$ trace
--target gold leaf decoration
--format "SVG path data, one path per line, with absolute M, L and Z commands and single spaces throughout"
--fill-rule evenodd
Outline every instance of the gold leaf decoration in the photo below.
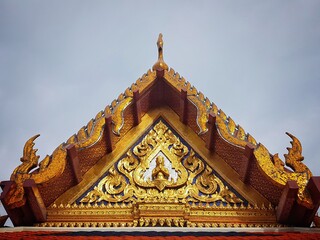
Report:
M 296 181 L 299 187 L 298 194 L 298 199 L 301 204 L 308 208 L 313 208 L 313 203 L 311 198 L 309 194 L 305 189 L 309 179 L 312 175 L 309 169 L 305 165 L 301 163 L 301 154 L 300 150 L 294 153 L 292 150 L 289 150 L 289 153 L 286 158 L 286 162 L 291 161 L 292 166 L 298 168 L 302 172 L 289 172 L 284 169 L 284 164 L 277 154 L 272 157 L 265 146 L 260 143 L 256 149 L 255 148 L 254 154 L 261 168 L 266 175 L 273 179 L 276 183 L 280 185 L 284 185 L 290 180 Z M 293 147 L 298 147 L 294 145 L 297 143 L 293 143 Z
M 210 203 L 219 201 L 231 204 L 244 202 L 243 200 L 230 190 L 215 174 L 212 168 L 197 156 L 193 149 L 189 149 L 170 129 L 161 119 L 140 141 L 137 145 L 128 151 L 126 155 L 111 167 L 105 177 L 102 178 L 97 185 L 80 200 L 81 203 L 94 204 L 101 204 L 101 202 L 133 202 L 150 201 L 153 199 L 161 200 L 175 199 L 181 202 L 185 201 L 196 202 L 205 202 Z
M 38 164 L 39 156 L 36 155 L 37 149 L 34 149 L 34 140 L 41 135 L 38 134 L 28 140 L 25 144 L 24 148 L 23 155 L 21 159 L 22 164 L 17 167 L 11 175 L 10 180 L 15 182 L 16 186 L 10 189 L 8 194 L 4 200 L 10 208 L 22 207 L 25 203 L 25 198 L 23 184 L 27 179 L 32 179 L 37 184 L 46 182 L 54 177 L 58 176 L 64 171 L 66 158 L 66 152 L 62 145 L 61 145 L 53 152 L 52 156 L 47 156 Z M 36 167 L 39 167 L 39 171 L 29 172 Z

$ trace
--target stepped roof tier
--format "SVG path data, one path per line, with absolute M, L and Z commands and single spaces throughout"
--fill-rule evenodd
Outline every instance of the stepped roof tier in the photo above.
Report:
M 157 41 L 159 58 L 150 70 L 129 87 L 84 127 L 55 149 L 53 153 L 39 162 L 34 147 L 34 141 L 39 135 L 32 137 L 26 142 L 20 164 L 13 172 L 9 181 L 1 181 L 2 190 L 1 200 L 14 226 L 90 226 L 94 227 L 131 226 L 238 227 L 310 226 L 318 209 L 320 201 L 320 177 L 315 177 L 303 162 L 302 148 L 298 139 L 289 133 L 291 144 L 283 162 L 277 154 L 272 155 L 263 144 L 257 143 L 255 139 L 199 91 L 164 62 L 162 34 Z

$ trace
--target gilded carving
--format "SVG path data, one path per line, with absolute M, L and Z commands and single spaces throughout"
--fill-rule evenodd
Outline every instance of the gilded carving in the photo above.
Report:
M 36 153 L 38 150 L 33 148 L 35 144 L 33 141 L 41 135 L 37 134 L 29 139 L 25 144 L 23 151 L 23 155 L 20 160 L 21 160 L 22 164 L 16 168 L 13 172 L 13 174 L 23 174 L 27 173 L 34 168 L 38 166 L 38 160 L 40 157 L 36 155 Z
M 8 194 L 5 199 L 6 202 L 10 208 L 14 208 L 19 207 L 24 205 L 26 200 L 24 194 L 24 190 L 23 185 L 24 181 L 28 179 L 33 179 L 37 185 L 38 184 L 46 182 L 52 178 L 61 174 L 64 170 L 66 158 L 66 151 L 61 144 L 53 153 L 51 157 L 47 155 L 38 165 L 39 156 L 36 155 L 37 149 L 34 149 L 34 140 L 41 135 L 35 135 L 26 142 L 21 159 L 22 164 L 16 168 L 11 176 L 10 180 L 15 182 L 15 187 L 11 188 Z M 38 170 L 31 172 L 29 171 L 39 166 Z
M 63 226 L 68 227 L 133 227 L 161 226 L 188 227 L 283 227 L 276 223 L 275 214 L 274 210 L 272 206 L 267 207 L 263 206 L 259 207 L 250 205 L 244 206 L 242 202 L 239 206 L 227 204 L 223 205 L 219 205 L 206 203 L 202 204 L 194 203 L 180 203 L 170 199 L 160 202 L 145 201 L 138 204 L 133 203 L 103 204 L 94 204 L 89 207 L 84 203 L 68 205 L 52 205 L 48 210 L 47 222 L 37 225 L 41 227 L 59 227 Z
M 310 178 L 312 175 L 311 171 L 301 162 L 305 159 L 304 158 L 302 155 L 302 147 L 300 142 L 296 137 L 291 134 L 287 132 L 285 133 L 293 140 L 290 142 L 292 146 L 291 148 L 287 148 L 288 150 L 288 154 L 285 154 L 285 161 L 286 165 L 293 169 L 296 172 L 303 173 L 307 173 L 307 178 Z
M 132 103 L 133 99 L 133 91 L 138 90 L 141 92 L 148 86 L 156 79 L 156 73 L 150 70 L 148 70 L 148 72 L 138 79 L 135 83 L 131 85 L 131 87 L 126 89 L 125 93 L 120 95 L 117 100 L 114 101 L 110 108 L 111 109 L 113 125 L 113 132 L 118 135 L 119 135 L 124 123 L 124 118 L 123 113 L 126 108 Z
M 186 201 L 195 202 L 214 202 L 219 201 L 232 204 L 244 202 L 240 198 L 229 189 L 214 173 L 211 167 L 205 163 L 198 157 L 192 149 L 189 150 L 173 132 L 160 120 L 135 147 L 127 152 L 126 156 L 119 161 L 110 168 L 108 174 L 90 191 L 79 202 L 86 203 L 117 202 L 147 202 L 157 198 L 157 201 L 174 199 L 180 202 Z
M 114 126 L 113 130 L 115 134 L 120 135 L 120 131 L 123 126 L 124 122 L 123 112 L 132 101 L 134 99 L 131 97 L 127 97 L 127 98 L 120 100 L 120 101 L 113 109 L 113 120 Z
M 278 156 L 278 154 L 276 154 L 272 157 L 264 145 L 260 144 L 258 146 L 255 150 L 254 154 L 261 168 L 265 174 L 273 179 L 277 183 L 281 185 L 285 185 L 288 180 L 292 180 L 296 181 L 299 187 L 298 196 L 300 203 L 309 208 L 313 208 L 313 202 L 305 188 L 309 180 L 312 175 L 309 169 L 301 162 L 303 158 L 301 154 L 302 150 L 299 140 L 292 135 L 287 133 L 293 140 L 292 143 L 292 148 L 288 148 L 288 154 L 285 153 L 286 165 L 292 167 L 295 172 L 289 172 L 284 169 L 284 164 Z

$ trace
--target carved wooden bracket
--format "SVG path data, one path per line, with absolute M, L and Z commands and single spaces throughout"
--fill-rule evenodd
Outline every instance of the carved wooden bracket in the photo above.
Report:
M 5 200 L 11 188 L 15 187 L 15 185 L 16 185 L 14 181 L 3 181 L 0 183 L 1 189 L 2 187 L 2 192 L 0 196 L 0 199 L 2 203 L 14 226 L 22 225 L 23 223 L 22 218 L 22 214 L 21 210 L 17 208 L 12 208 L 14 209 L 9 208 Z
M 187 124 L 187 120 L 188 110 L 187 106 L 188 106 L 187 92 L 186 88 L 183 87 L 181 90 L 180 95 L 180 121 L 185 124 Z
M 304 215 L 305 226 L 309 227 L 312 222 L 314 219 L 314 217 L 316 214 L 320 205 L 320 176 L 314 176 L 310 178 L 306 187 L 311 196 L 313 203 L 314 206 L 313 209 L 309 210 L 307 210 L 305 216 Z
M 23 186 L 25 190 L 27 200 L 31 210 L 35 218 L 36 222 L 45 222 L 46 220 L 46 214 L 47 216 L 46 208 L 39 191 L 37 185 L 33 179 L 28 179 L 24 182 Z
M 253 162 L 254 158 L 254 151 L 255 147 L 252 144 L 248 143 L 245 147 L 244 156 L 243 154 L 242 163 L 242 171 L 238 174 L 240 174 L 240 179 L 245 183 L 249 182 L 248 181 L 252 162 Z
M 294 181 L 288 181 L 283 191 L 278 205 L 276 214 L 277 220 L 280 223 L 288 223 L 290 216 L 292 215 L 295 203 L 296 196 L 298 192 L 299 188 L 296 182 Z
M 216 115 L 214 113 L 210 112 L 209 114 L 208 125 L 208 139 L 206 143 L 206 146 L 209 150 L 214 151 L 215 149 L 214 141 L 214 137 L 216 129 Z
M 76 148 L 74 144 L 71 144 L 66 147 L 67 151 L 67 158 L 70 162 L 75 178 L 77 183 L 81 182 L 82 178 L 82 176 L 80 170 L 80 166 L 77 149 Z
M 36 222 L 45 222 L 47 213 L 46 212 L 46 208 L 43 201 L 37 186 L 33 179 L 27 179 L 23 184 L 24 192 L 26 199 L 26 204 L 20 207 L 13 208 L 9 208 L 5 200 L 6 196 L 9 192 L 11 188 L 15 186 L 15 181 L 4 181 L 0 184 L 3 191 L 0 197 L 2 203 L 12 222 L 14 226 L 25 226 L 32 225 Z
M 137 89 L 133 91 L 133 96 L 134 112 L 134 123 L 136 127 L 141 121 L 141 108 L 140 97 L 140 93 L 138 89 Z
M 112 137 L 113 133 L 111 123 L 112 125 L 112 116 L 109 114 L 108 113 L 105 117 L 105 124 L 104 133 L 106 142 L 107 152 L 108 153 L 112 152 L 113 150 Z

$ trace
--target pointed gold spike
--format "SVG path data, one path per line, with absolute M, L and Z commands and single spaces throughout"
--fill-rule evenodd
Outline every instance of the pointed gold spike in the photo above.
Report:
M 159 219 L 159 222 L 160 226 L 163 226 L 165 222 L 165 219 L 161 219 L 163 218 Z
M 149 226 L 150 222 L 150 219 L 145 219 L 145 226 Z
M 139 226 L 142 227 L 144 226 L 144 219 L 139 219 Z
M 166 220 L 166 225 L 170 227 L 171 227 L 172 219 L 166 219 L 165 222 Z
M 182 219 L 180 219 L 179 223 L 181 227 L 184 227 L 184 222 L 186 222 Z
M 157 219 L 152 219 L 151 222 L 152 220 L 152 225 L 153 227 L 156 226 L 157 222 Z
M 179 223 L 178 219 L 174 219 L 173 222 L 176 227 L 180 226 L 179 225 Z

